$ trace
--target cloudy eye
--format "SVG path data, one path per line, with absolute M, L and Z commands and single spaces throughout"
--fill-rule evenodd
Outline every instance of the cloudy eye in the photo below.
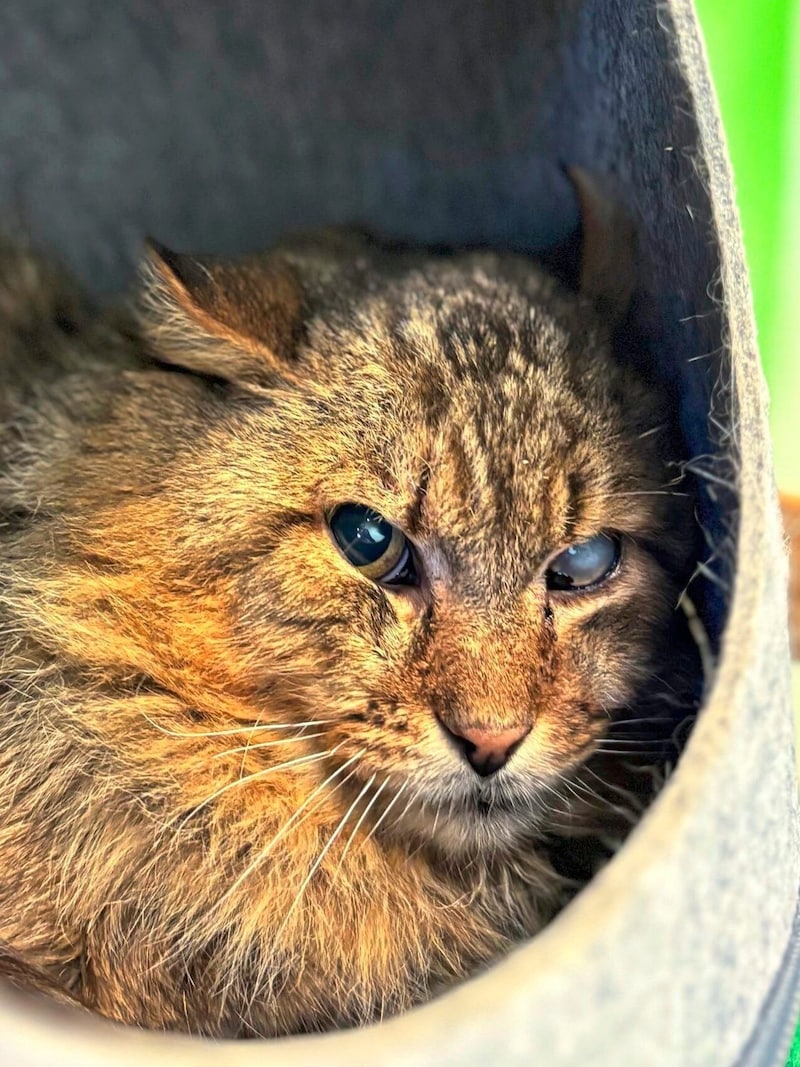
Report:
M 621 548 L 619 538 L 606 534 L 600 534 L 588 540 L 571 545 L 557 556 L 551 563 L 546 572 L 546 581 L 549 589 L 557 591 L 581 590 L 600 583 L 614 573 L 619 563 Z
M 418 578 L 409 542 L 403 533 L 377 512 L 364 505 L 348 503 L 338 506 L 329 517 L 328 522 L 334 541 L 347 561 L 363 575 L 383 586 L 418 585 Z

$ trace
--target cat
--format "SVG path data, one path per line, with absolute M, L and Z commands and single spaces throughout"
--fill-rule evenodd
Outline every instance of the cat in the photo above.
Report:
M 368 1023 L 419 1003 L 490 964 L 543 926 L 575 889 L 582 839 L 625 833 L 630 797 L 648 799 L 630 765 L 648 749 L 624 730 L 654 718 L 670 725 L 692 705 L 690 642 L 676 604 L 694 566 L 695 534 L 691 496 L 674 485 L 682 450 L 665 394 L 616 356 L 610 338 L 624 316 L 635 277 L 631 229 L 594 177 L 574 171 L 584 219 L 579 292 L 572 292 L 521 255 L 475 251 L 434 254 L 344 232 L 288 239 L 264 255 L 237 262 L 177 254 L 151 244 L 136 306 L 94 311 L 69 281 L 25 251 L 6 247 L 0 256 L 0 655 L 0 939 L 16 983 L 49 986 L 86 1008 L 121 1022 L 219 1037 L 273 1036 Z

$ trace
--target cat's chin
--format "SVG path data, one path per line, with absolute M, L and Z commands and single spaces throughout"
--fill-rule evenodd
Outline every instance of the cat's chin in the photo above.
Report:
M 451 854 L 475 853 L 489 855 L 516 850 L 524 841 L 529 840 L 536 835 L 536 824 L 522 813 L 504 810 L 487 811 L 481 804 L 455 811 L 440 822 L 431 838 L 431 844 L 439 850 Z
M 393 829 L 398 838 L 412 839 L 446 854 L 481 854 L 490 855 L 517 850 L 522 844 L 540 836 L 548 820 L 545 806 L 532 803 L 532 795 L 538 792 L 534 786 L 529 794 L 515 796 L 506 790 L 486 788 L 454 795 L 442 801 L 423 801 L 409 807 Z

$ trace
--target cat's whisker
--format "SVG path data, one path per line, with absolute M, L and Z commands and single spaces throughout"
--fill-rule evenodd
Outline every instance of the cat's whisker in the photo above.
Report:
M 668 746 L 676 744 L 674 739 L 669 737 L 647 739 L 643 738 L 637 742 L 612 742 L 597 747 L 594 751 L 596 755 L 622 755 L 632 760 L 651 753 L 654 758 Z
M 375 774 L 368 784 L 364 786 L 341 820 L 307 876 L 279 927 L 273 936 L 273 945 L 277 945 L 288 923 L 290 917 L 319 865 L 348 820 L 350 815 L 373 782 Z M 296 830 L 317 810 L 317 805 L 307 811 L 303 818 L 296 822 L 297 815 L 343 770 L 354 763 L 366 753 L 366 748 L 359 751 L 315 789 L 276 836 L 272 840 L 267 848 L 261 852 L 256 862 L 260 864 L 294 822 Z M 256 863 L 251 863 L 234 885 L 239 883 L 252 872 Z M 343 785 L 352 778 L 358 769 L 355 765 L 339 784 Z M 253 987 L 253 992 L 247 1006 L 252 1007 L 253 999 L 262 983 L 256 982 Z
M 411 806 L 417 799 L 417 793 L 412 792 L 406 805 L 400 813 L 396 816 L 391 825 L 391 829 L 393 829 L 399 825 Z
M 375 835 L 391 810 L 410 783 L 406 781 L 401 786 L 375 823 L 362 844 L 362 847 Z
M 582 791 L 578 782 L 570 779 L 566 776 L 562 776 L 562 784 L 580 804 L 586 804 L 586 796 L 591 800 L 600 800 L 600 808 L 593 804 L 587 805 L 594 810 L 601 810 L 609 805 L 594 791 L 588 788 Z
M 335 874 L 339 872 L 346 856 L 359 830 L 368 816 L 369 812 L 373 808 L 389 781 L 388 776 L 379 787 L 373 796 L 366 805 L 349 836 L 345 844 L 336 869 Z M 377 775 L 374 773 L 367 785 L 371 786 Z
M 246 759 L 247 752 L 254 735 L 257 730 L 261 720 L 259 718 L 254 725 L 248 736 L 246 743 L 242 752 L 239 771 L 239 779 L 243 778 L 245 773 Z
M 688 471 L 696 476 L 714 484 L 718 485 L 730 491 L 735 492 L 737 488 L 733 480 L 724 478 L 710 470 L 705 464 L 719 466 L 719 456 L 707 453 L 698 455 L 688 460 L 680 461 L 679 465 L 683 471 Z
M 671 693 L 675 693 L 676 691 L 674 687 L 668 680 L 664 678 L 659 674 L 654 672 L 652 675 L 652 678 L 660 683 L 670 690 Z
M 570 780 L 566 776 L 562 776 L 563 783 L 570 791 L 580 804 L 585 805 L 591 810 L 601 814 L 613 812 L 625 819 L 631 826 L 635 825 L 642 810 L 641 801 L 628 807 L 615 803 L 608 797 L 603 796 L 585 782 L 575 779 Z M 602 784 L 610 787 L 610 783 L 605 783 L 598 779 Z M 590 803 L 595 800 L 599 803 Z M 633 793 L 628 795 L 634 797 Z
M 583 768 L 596 779 L 602 787 L 610 789 L 629 802 L 635 810 L 642 810 L 642 799 L 635 794 L 621 786 L 610 781 L 606 781 L 597 774 L 588 766 Z
M 576 789 L 574 780 L 571 780 L 567 774 L 558 775 L 561 786 L 569 791 L 573 796 L 578 797 L 578 794 Z
M 214 754 L 213 758 L 218 759 L 242 752 L 246 755 L 248 752 L 270 747 L 295 743 L 302 741 L 310 740 L 325 736 L 324 732 L 318 732 L 310 734 L 301 733 L 292 737 L 283 737 L 268 741 L 255 743 L 251 743 L 222 751 Z
M 627 719 L 614 719 L 608 728 L 609 731 L 626 726 L 633 726 L 641 724 L 659 723 L 666 724 L 670 722 L 669 718 L 664 715 L 647 717 L 641 716 L 637 716 Z M 676 700 L 676 705 L 683 707 L 685 702 L 678 702 L 675 698 L 670 695 L 670 699 Z
M 270 774 L 285 770 L 297 766 L 305 765 L 331 757 L 346 742 L 340 742 L 337 746 L 324 752 L 302 756 L 276 765 L 261 769 L 242 778 L 237 778 L 221 787 L 204 800 L 181 819 L 180 826 L 184 825 L 206 806 L 230 790 L 260 779 Z
M 442 801 L 440 799 L 437 804 L 434 819 L 431 830 L 430 834 L 431 838 L 435 838 L 437 828 L 441 812 Z
M 228 887 L 215 903 L 214 907 L 218 912 L 224 905 L 263 862 L 274 848 L 293 828 L 298 829 L 317 809 L 319 805 L 312 806 L 314 800 L 320 797 L 326 788 L 345 770 L 364 754 L 367 749 L 362 749 L 319 783 L 281 828 L 259 852 L 256 856 Z M 160 958 L 157 964 L 166 965 L 180 953 L 180 942 L 173 949 L 173 950 Z M 355 772 L 355 768 L 339 783 L 344 784 Z M 305 810 L 304 816 L 300 817 Z
M 340 835 L 361 800 L 367 793 L 375 776 L 373 776 L 369 783 L 363 787 L 341 818 L 303 880 L 274 937 L 273 943 L 277 945 L 292 915 L 298 906 L 305 892 L 324 859 Z
M 660 743 L 665 743 L 669 738 L 647 737 L 638 738 L 634 737 L 616 737 L 612 735 L 606 739 L 599 741 L 593 751 L 596 752 L 602 751 L 604 747 L 613 746 L 620 748 L 630 747 L 635 748 L 645 746 L 656 746 Z
M 638 435 L 638 440 L 643 440 L 650 436 L 667 428 L 668 423 L 661 423 Z
M 658 490 L 636 490 L 598 495 L 599 496 L 588 496 L 584 499 L 594 502 L 600 502 L 612 500 L 643 496 L 691 497 L 692 493 L 681 491 L 660 489 Z
M 324 790 L 328 786 L 345 770 L 365 753 L 367 749 L 362 749 L 335 770 L 322 782 L 318 785 L 296 810 L 267 844 L 259 852 L 246 868 L 231 884 L 217 902 L 218 907 L 227 900 L 264 860 L 275 846 L 280 842 L 293 827 L 299 827 L 305 819 L 314 812 L 317 808 L 310 808 L 302 820 L 298 818 Z M 348 775 L 340 784 L 348 780 L 351 775 Z
M 300 722 L 251 724 L 240 727 L 211 731 L 181 731 L 168 729 L 162 726 L 140 709 L 140 713 L 156 730 L 170 737 L 183 738 L 203 738 L 229 736 L 247 734 L 258 731 L 284 730 L 334 724 L 334 720 L 317 719 Z
M 599 810 L 607 810 L 610 805 L 609 799 L 603 796 L 595 789 L 590 786 L 585 782 L 578 779 L 574 779 L 572 785 L 577 794 L 599 802 Z
M 573 819 L 574 813 L 568 808 L 566 809 L 558 807 L 550 802 L 546 802 L 545 809 L 548 815 L 552 810 L 558 814 L 563 815 L 568 819 Z M 568 800 L 555 786 L 549 783 L 542 783 L 547 792 L 552 793 L 558 800 Z
M 677 696 L 672 693 L 661 692 L 663 693 L 653 694 L 648 698 L 654 702 L 666 704 L 671 707 L 679 709 L 684 712 L 684 719 L 696 718 L 697 708 L 687 703 L 686 698 Z

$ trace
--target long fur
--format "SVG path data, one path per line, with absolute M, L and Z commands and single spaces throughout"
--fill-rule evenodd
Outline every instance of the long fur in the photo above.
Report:
M 0 522 L 0 942 L 75 1001 L 113 1018 L 145 1026 L 221 1036 L 277 1035 L 367 1022 L 407 1008 L 488 964 L 541 927 L 570 892 L 546 847 L 549 837 L 610 831 L 636 791 L 621 754 L 649 752 L 623 728 L 646 717 L 670 725 L 690 704 L 677 599 L 691 569 L 691 503 L 673 481 L 680 450 L 661 398 L 616 360 L 595 310 L 519 257 L 478 254 L 444 257 L 385 251 L 366 240 L 303 240 L 226 274 L 225 323 L 209 311 L 208 297 L 151 260 L 143 316 L 92 313 L 69 285 L 25 253 L 6 248 L 0 262 Z M 359 575 L 338 553 L 324 525 L 331 506 L 364 501 L 408 531 L 427 577 L 416 591 L 388 591 Z M 603 529 L 616 531 L 626 546 L 619 574 L 591 595 L 550 597 L 542 576 L 552 554 Z M 453 728 L 534 727 L 509 764 L 490 779 L 478 778 L 449 742 L 436 717 Z M 244 311 L 276 282 L 287 285 L 286 351 Z

